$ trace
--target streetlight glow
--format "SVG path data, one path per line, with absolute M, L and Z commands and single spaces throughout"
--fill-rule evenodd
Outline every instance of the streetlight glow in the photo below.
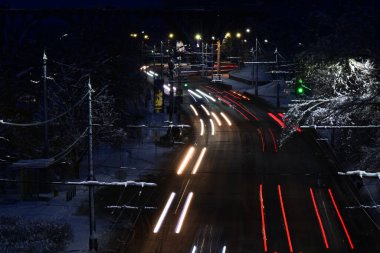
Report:
M 237 32 L 236 34 L 236 38 L 238 38 L 238 39 L 242 37 L 240 36 L 242 36 L 240 32 Z
M 214 40 L 215 40 L 215 36 L 212 36 L 211 39 Z
M 174 38 L 174 34 L 173 33 L 169 33 L 168 37 L 171 39 Z
M 226 40 L 227 38 L 231 38 L 231 33 L 229 32 L 228 31 L 225 35 Z
M 195 39 L 198 41 L 202 39 L 202 37 L 199 33 L 195 35 Z
M 144 39 L 147 40 L 149 39 L 149 36 L 148 35 L 144 35 Z
M 246 33 L 250 33 L 251 29 L 250 31 L 250 28 L 247 28 L 246 31 Z

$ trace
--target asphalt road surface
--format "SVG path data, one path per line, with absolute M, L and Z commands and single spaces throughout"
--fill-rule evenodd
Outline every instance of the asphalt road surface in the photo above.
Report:
M 194 134 L 194 140 L 183 148 L 176 157 L 170 158 L 163 166 L 162 181 L 158 180 L 159 185 L 149 203 L 157 205 L 157 210 L 143 213 L 137 222 L 133 236 L 124 246 L 122 252 L 158 253 L 205 252 L 304 252 L 380 252 L 379 231 L 371 221 L 370 217 L 361 209 L 346 209 L 358 204 L 348 179 L 337 176 L 335 167 L 326 157 L 310 132 L 303 131 L 294 135 L 290 142 L 280 149 L 277 145 L 281 130 L 282 115 L 269 109 L 252 99 L 245 98 L 240 94 L 222 91 L 217 85 L 199 81 L 192 81 L 189 88 L 202 98 L 188 91 L 184 91 L 185 97 L 183 107 L 190 116 Z M 216 99 L 215 102 L 196 91 L 197 88 Z M 231 122 L 231 127 L 221 113 Z M 215 114 L 220 122 L 219 126 L 216 117 L 211 112 Z M 213 119 L 214 131 L 210 120 Z

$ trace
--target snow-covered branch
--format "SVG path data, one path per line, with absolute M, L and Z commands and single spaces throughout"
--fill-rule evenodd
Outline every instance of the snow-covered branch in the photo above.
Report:
M 349 126 L 351 125 L 343 126 L 345 125 L 339 126 L 333 125 L 327 126 L 329 125 L 324 126 L 320 125 L 303 125 L 299 127 L 301 128 L 305 128 L 305 129 L 309 128 L 314 129 L 369 129 L 380 128 L 380 125 L 367 125 L 361 126 L 353 125 Z
M 117 205 L 113 205 L 111 206 L 107 206 L 104 208 L 111 209 L 132 209 L 136 210 L 141 209 L 147 209 L 154 210 L 158 208 L 156 207 L 145 206 L 141 207 L 135 206 L 123 205 L 119 206 Z
M 380 172 L 368 172 L 360 170 L 354 170 L 356 171 L 339 172 L 338 171 L 338 175 L 356 175 L 362 178 L 365 177 L 376 177 L 380 179 Z

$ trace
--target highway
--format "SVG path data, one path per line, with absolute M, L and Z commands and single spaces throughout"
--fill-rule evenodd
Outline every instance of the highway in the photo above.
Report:
M 150 200 L 149 205 L 155 205 L 159 208 L 153 212 L 144 212 L 138 222 L 132 239 L 125 244 L 122 252 L 158 253 L 207 252 L 304 252 L 380 252 L 379 245 L 376 241 L 380 236 L 367 214 L 362 210 L 344 208 L 357 203 L 349 183 L 346 179 L 336 176 L 334 167 L 322 153 L 310 132 L 303 131 L 295 134 L 294 138 L 282 148 L 278 148 L 278 140 L 281 133 L 282 114 L 271 110 L 250 98 L 245 97 L 241 94 L 223 91 L 217 85 L 194 80 L 190 85 L 190 91 L 184 91 L 185 97 L 183 107 L 190 116 L 194 135 L 192 141 L 182 149 L 177 156 L 167 159 L 161 165 L 164 171 Z

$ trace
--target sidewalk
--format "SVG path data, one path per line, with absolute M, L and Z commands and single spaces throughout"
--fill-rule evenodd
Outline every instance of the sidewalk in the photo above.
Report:
M 278 82 L 280 82 L 279 85 L 280 108 L 286 109 L 291 101 L 291 100 L 295 98 L 293 95 L 287 93 L 286 84 L 282 81 L 273 81 L 269 79 L 268 74 L 266 76 L 264 72 L 259 75 L 258 97 L 264 100 L 270 107 L 276 108 L 277 104 L 277 88 Z M 229 75 L 222 75 L 223 84 L 230 85 L 232 89 L 243 93 L 247 93 L 254 96 L 255 94 L 255 88 L 252 84 L 251 66 L 247 66 L 238 71 L 235 71 Z M 235 76 L 231 79 L 230 76 Z M 267 83 L 265 84 L 259 84 L 261 83 Z

